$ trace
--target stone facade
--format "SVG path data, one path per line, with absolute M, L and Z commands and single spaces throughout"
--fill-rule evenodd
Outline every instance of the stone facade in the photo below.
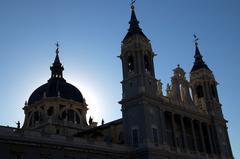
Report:
M 171 79 L 171 84 L 167 84 L 166 95 L 162 92 L 162 85 L 161 81 L 156 79 L 153 60 L 155 55 L 153 52 L 149 39 L 145 36 L 140 27 L 134 11 L 134 6 L 132 6 L 132 10 L 129 30 L 122 42 L 120 58 L 122 62 L 123 77 L 122 86 L 122 100 L 119 102 L 122 106 L 122 118 L 99 126 L 92 119 L 86 120 L 87 105 L 80 91 L 65 80 L 62 73 L 64 69 L 59 58 L 59 49 L 57 44 L 56 57 L 51 67 L 52 75 L 48 82 L 35 90 L 25 104 L 24 108 L 25 116 L 25 121 L 22 128 L 0 127 L 0 150 L 1 158 L 6 159 L 94 159 L 98 158 L 111 159 L 125 158 L 134 159 L 167 159 L 171 158 L 188 159 L 233 159 L 232 153 L 227 130 L 226 121 L 223 116 L 217 90 L 217 83 L 212 71 L 208 67 L 203 60 L 196 41 L 195 60 L 194 65 L 190 73 L 190 82 L 186 79 L 184 70 L 178 65 L 173 71 L 173 75 Z

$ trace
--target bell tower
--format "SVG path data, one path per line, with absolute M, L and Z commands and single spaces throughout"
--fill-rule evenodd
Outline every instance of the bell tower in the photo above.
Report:
M 190 73 L 190 81 L 192 90 L 193 98 L 195 105 L 199 106 L 202 110 L 210 114 L 215 115 L 221 117 L 223 116 L 221 108 L 221 103 L 220 105 L 218 95 L 217 88 L 217 84 L 218 84 L 214 77 L 213 73 L 205 63 L 199 49 L 198 44 L 198 39 L 195 35 L 195 54 L 194 58 L 195 58 L 194 64 Z
M 232 158 L 232 152 L 228 135 L 226 121 L 223 116 L 221 105 L 219 101 L 217 89 L 217 83 L 213 74 L 213 73 L 205 63 L 202 58 L 202 56 L 199 50 L 198 45 L 198 39 L 194 34 L 195 40 L 195 54 L 194 58 L 195 58 L 194 64 L 190 73 L 190 81 L 192 92 L 194 103 L 197 106 L 205 113 L 208 114 L 209 117 L 211 121 L 210 128 L 211 133 L 212 131 L 213 137 L 213 144 L 215 148 L 216 146 L 216 151 L 223 156 L 227 158 Z
M 151 44 L 149 39 L 145 35 L 139 25 L 135 12 L 133 4 L 131 6 L 131 18 L 129 23 L 130 25 L 127 33 L 122 42 L 121 49 L 121 55 L 119 56 L 121 60 L 123 73 L 122 88 L 123 93 L 122 95 L 122 99 L 119 104 L 122 104 L 123 125 L 124 133 L 124 140 L 126 144 L 131 145 L 137 147 L 141 145 L 158 144 L 159 138 L 158 136 L 160 128 L 159 109 L 155 101 L 158 97 L 158 88 L 159 82 L 155 78 L 154 66 L 153 59 L 155 55 L 152 50 Z
M 141 95 L 147 95 L 152 96 L 156 95 L 156 81 L 155 77 L 153 60 L 154 56 L 150 42 L 150 41 L 144 34 L 139 26 L 139 22 L 136 17 L 133 4 L 131 7 L 131 18 L 129 22 L 130 26 L 127 33 L 122 42 L 121 53 L 120 57 L 122 62 L 123 76 L 122 87 L 123 85 L 123 99 L 127 99 Z

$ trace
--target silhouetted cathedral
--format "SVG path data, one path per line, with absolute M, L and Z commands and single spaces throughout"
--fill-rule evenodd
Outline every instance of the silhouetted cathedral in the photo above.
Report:
M 122 158 L 131 159 L 176 159 L 233 159 L 232 153 L 227 130 L 226 121 L 223 116 L 217 90 L 217 82 L 214 77 L 213 73 L 204 61 L 199 49 L 197 38 L 195 42 L 195 59 L 194 64 L 190 73 L 190 82 L 186 79 L 184 70 L 178 65 L 173 71 L 173 75 L 171 79 L 171 84 L 167 84 L 166 95 L 163 94 L 161 81 L 156 79 L 153 60 L 155 55 L 152 50 L 150 41 L 139 26 L 139 22 L 136 17 L 133 4 L 131 12 L 130 26 L 126 35 L 122 41 L 120 59 L 122 63 L 123 78 L 122 82 L 122 100 L 119 102 L 122 106 L 122 118 L 114 121 L 97 126 L 97 123 L 91 119 L 87 123 L 86 116 L 88 107 L 82 94 L 76 87 L 67 82 L 63 75 L 64 69 L 59 57 L 59 49 L 57 44 L 55 60 L 50 68 L 51 72 L 51 76 L 48 81 L 33 92 L 23 108 L 25 115 L 25 120 L 22 128 L 0 127 L 0 149 L 1 159 L 99 159 L 118 159 Z

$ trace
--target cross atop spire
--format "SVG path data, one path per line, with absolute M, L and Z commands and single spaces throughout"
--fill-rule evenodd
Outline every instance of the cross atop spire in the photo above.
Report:
M 196 34 L 192 35 L 194 36 L 194 40 L 196 47 L 198 44 L 199 39 Z
M 134 7 L 134 3 L 137 1 L 135 0 L 131 0 L 131 8 L 133 11 Z
M 57 41 L 56 45 L 57 49 L 56 50 L 56 54 L 59 54 L 59 43 Z
M 192 35 L 194 36 L 194 42 L 196 47 L 195 52 L 195 56 L 194 57 L 202 60 L 202 55 L 201 55 L 198 47 L 198 43 L 199 39 L 196 35 L 197 34 Z

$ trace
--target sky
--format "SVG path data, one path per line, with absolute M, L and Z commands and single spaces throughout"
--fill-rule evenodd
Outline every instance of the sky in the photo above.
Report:
M 130 0 L 40 0 L 0 0 L 0 90 L 0 125 L 16 126 L 15 121 L 24 122 L 24 113 L 22 109 L 32 92 L 50 78 L 50 66 L 55 58 L 56 41 L 60 43 L 60 59 L 64 66 L 64 78 L 70 83 L 79 88 L 86 100 L 89 110 L 87 116 L 92 116 L 99 124 L 102 118 L 107 122 L 121 118 L 121 106 L 117 102 L 121 100 L 122 92 L 120 83 L 122 79 L 121 61 L 117 57 L 121 51 L 121 42 L 127 32 L 130 15 Z M 199 47 L 205 61 L 213 72 L 218 83 L 218 91 L 224 115 L 228 122 L 228 130 L 235 159 L 240 159 L 240 142 L 239 138 L 240 130 L 239 118 L 240 108 L 237 103 L 240 97 L 239 90 L 240 73 L 239 69 L 240 49 L 239 41 L 240 33 L 240 0 L 137 0 L 135 6 L 135 12 L 145 35 L 151 40 L 153 51 L 157 55 L 154 60 L 156 77 L 164 83 L 163 91 L 165 92 L 166 84 L 171 81 L 172 71 L 179 63 L 186 73 L 187 79 L 189 79 L 189 73 L 193 64 L 194 49 L 193 34 L 197 34 L 199 38 Z

